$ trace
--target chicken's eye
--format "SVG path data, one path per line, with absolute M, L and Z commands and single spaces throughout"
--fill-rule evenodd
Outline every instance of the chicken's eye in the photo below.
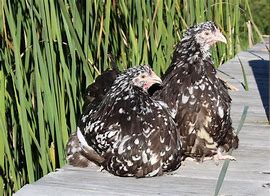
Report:
M 206 32 L 203 34 L 208 35 L 209 35 L 209 32 Z
M 140 77 L 144 79 L 144 78 L 147 76 L 143 75 Z

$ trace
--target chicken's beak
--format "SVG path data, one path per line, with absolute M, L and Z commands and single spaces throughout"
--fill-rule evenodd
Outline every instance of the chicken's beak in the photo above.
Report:
M 158 77 L 154 71 L 151 71 L 150 75 L 149 76 L 145 81 L 146 88 L 150 88 L 153 84 L 157 84 L 162 85 L 162 81 L 159 76 Z
M 215 39 L 217 43 L 219 41 L 225 43 L 226 45 L 227 41 L 225 37 L 220 31 L 218 28 L 215 33 Z

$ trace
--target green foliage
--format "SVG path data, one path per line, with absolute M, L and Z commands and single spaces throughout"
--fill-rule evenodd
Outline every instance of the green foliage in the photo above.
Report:
M 253 16 L 255 24 L 257 25 L 260 30 L 262 34 L 269 35 L 270 33 L 270 1 L 268 0 L 259 0 L 253 1 L 255 0 L 249 0 L 251 11 L 252 9 L 252 13 L 256 13 Z
M 228 45 L 218 45 L 213 51 L 213 56 L 217 66 L 233 56 L 246 45 L 247 30 L 245 21 L 252 20 L 247 0 L 210 0 L 206 1 L 196 0 L 183 0 L 179 1 L 165 0 L 146 1 L 142 0 L 133 1 L 115 0 L 110 1 L 92 0 L 83 1 L 67 0 L 42 0 L 20 0 L 14 1 L 2 0 L 0 4 L 0 124 L 0 194 L 10 195 L 25 184 L 33 182 L 49 172 L 54 171 L 56 167 L 62 167 L 65 163 L 65 146 L 69 134 L 76 129 L 76 117 L 80 114 L 84 89 L 91 83 L 98 74 L 109 67 L 108 52 L 115 56 L 117 65 L 122 69 L 139 64 L 146 63 L 151 64 L 155 71 L 160 74 L 165 71 L 170 63 L 174 46 L 181 38 L 183 31 L 190 25 L 208 20 L 214 20 L 228 38 Z M 245 22 L 240 24 L 240 18 Z M 258 32 L 253 32 L 256 37 Z

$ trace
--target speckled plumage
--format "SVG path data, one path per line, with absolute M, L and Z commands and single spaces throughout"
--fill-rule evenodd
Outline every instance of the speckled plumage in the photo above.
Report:
M 181 146 L 179 134 L 176 129 L 176 125 L 170 115 L 159 102 L 154 100 L 148 95 L 147 90 L 150 87 L 143 84 L 137 77 L 145 73 L 154 74 L 148 66 L 139 66 L 141 67 L 131 68 L 117 77 L 112 86 L 98 106 L 90 110 L 85 110 L 80 119 L 78 125 L 77 137 L 79 138 L 81 144 L 81 151 L 94 151 L 99 155 L 98 160 L 93 162 L 103 166 L 109 172 L 119 176 L 133 176 L 140 177 L 161 175 L 164 172 L 175 170 L 180 166 L 181 158 Z M 68 152 L 72 151 L 71 140 L 68 145 Z M 72 164 L 72 153 L 68 153 L 70 159 Z
M 185 156 L 193 157 L 199 160 L 205 157 L 219 155 L 221 151 L 238 147 L 238 138 L 234 133 L 230 116 L 230 111 L 231 101 L 227 87 L 222 80 L 216 77 L 216 72 L 211 58 L 210 49 L 211 45 L 218 41 L 227 41 L 212 22 L 206 22 L 189 28 L 185 34 L 183 39 L 176 47 L 171 65 L 163 76 L 163 87 L 158 89 L 151 98 L 162 101 L 155 103 L 170 112 L 169 123 L 173 118 L 181 136 L 180 138 Z M 106 97 L 107 91 L 115 91 L 116 86 L 110 89 L 117 75 L 112 71 L 112 77 L 105 73 L 100 76 L 101 80 L 97 80 L 88 91 L 88 98 L 85 105 L 83 115 L 79 123 L 80 130 L 86 135 L 86 139 L 94 148 L 82 148 L 76 135 L 71 137 L 67 146 L 68 161 L 74 165 L 86 166 L 92 161 L 99 165 L 105 164 L 104 160 L 111 160 L 112 166 L 108 162 L 105 165 L 109 171 L 117 175 L 126 176 L 124 175 L 146 176 L 150 166 L 146 165 L 140 168 L 140 172 L 132 172 L 123 166 L 123 158 L 117 166 L 118 154 L 114 152 L 110 142 L 114 142 L 117 147 L 114 139 L 110 140 L 103 139 L 113 137 L 122 131 L 122 127 L 127 130 L 132 125 L 139 123 L 139 119 L 143 120 L 144 118 L 151 119 L 156 110 L 154 110 L 150 113 L 143 113 L 149 104 L 149 96 L 144 93 L 144 99 L 136 95 L 140 104 L 144 106 L 138 110 L 133 104 L 127 105 L 127 100 L 133 101 L 133 97 L 127 96 L 126 88 L 118 87 L 124 94 L 116 98 L 111 94 Z M 140 137 L 137 132 L 129 137 L 120 137 L 124 144 L 118 143 L 121 152 L 124 151 L 129 152 L 129 158 L 132 157 L 136 161 L 138 157 L 130 156 L 133 148 L 125 144 L 132 142 L 137 145 Z M 156 119 L 150 122 L 160 127 L 163 123 L 164 130 L 168 130 L 166 121 L 156 121 Z M 106 115 L 101 119 L 113 123 L 109 126 L 104 124 L 97 118 L 104 114 Z M 110 101 L 116 103 L 118 108 L 103 104 Z M 130 115 L 132 109 L 141 114 L 143 114 L 143 118 L 139 117 L 133 113 Z M 145 127 L 151 127 L 149 124 L 139 125 L 144 127 L 142 133 L 145 133 Z M 222 156 L 217 159 L 233 158 L 229 156 Z M 99 136 L 95 135 L 97 130 L 104 130 L 98 133 Z M 108 119 L 108 112 L 113 118 Z M 129 114 L 126 113 L 125 107 L 128 108 Z M 131 161 L 126 163 L 131 166 Z M 86 123 L 92 121 L 91 125 Z M 153 157 L 152 153 L 149 157 Z M 139 90 L 136 86 L 135 89 Z
M 168 104 L 181 135 L 181 140 L 183 144 L 183 150 L 186 156 L 194 157 L 200 159 L 207 156 L 212 156 L 216 154 L 219 147 L 227 151 L 232 148 L 238 148 L 238 138 L 235 134 L 232 125 L 230 114 L 231 99 L 228 93 L 228 89 L 221 80 L 216 77 L 216 71 L 211 58 L 210 49 L 211 45 L 218 41 L 226 41 L 213 22 L 207 22 L 194 26 L 187 30 L 181 42 L 177 45 L 173 55 L 173 59 L 171 64 L 166 72 L 163 76 L 163 88 L 154 93 L 153 97 L 158 100 L 161 100 Z M 215 36 L 220 36 L 216 41 Z

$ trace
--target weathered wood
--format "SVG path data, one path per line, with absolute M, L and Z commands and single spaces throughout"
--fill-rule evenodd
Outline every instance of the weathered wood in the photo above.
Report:
M 232 102 L 232 108 L 231 113 L 234 127 L 237 128 L 244 106 L 248 104 L 249 108 L 245 123 L 239 135 L 240 141 L 239 149 L 233 152 L 233 156 L 238 160 L 230 163 L 220 194 L 221 195 L 270 195 L 270 189 L 263 186 L 270 182 L 270 128 L 266 114 L 269 107 L 269 55 L 263 43 L 255 45 L 251 50 L 241 52 L 234 58 L 221 66 L 220 69 L 238 80 L 219 74 L 229 82 L 237 87 L 240 91 L 231 92 Z M 87 195 L 213 195 L 215 187 L 223 162 L 216 166 L 213 161 L 208 161 L 201 163 L 190 161 L 185 161 L 183 165 L 175 172 L 160 177 L 139 179 L 133 178 L 122 178 L 114 176 L 106 172 L 101 172 L 95 167 L 84 169 L 67 166 L 57 171 L 49 174 L 32 184 L 25 186 L 19 191 L 15 195 Z M 240 59 L 248 78 L 249 92 L 245 92 L 240 82 L 243 82 L 243 75 L 239 60 Z

